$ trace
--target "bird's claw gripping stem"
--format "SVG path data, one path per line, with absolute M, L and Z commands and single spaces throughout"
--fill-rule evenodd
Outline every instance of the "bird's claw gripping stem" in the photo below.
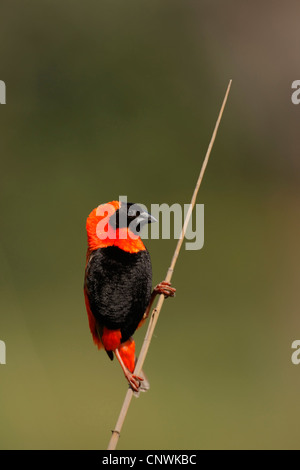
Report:
M 133 391 L 138 392 L 139 392 L 140 384 L 143 380 L 144 379 L 140 377 L 129 372 L 125 373 L 125 376 L 129 384 Z
M 136 375 L 128 370 L 123 361 L 119 351 L 117 348 L 114 352 L 121 366 L 125 376 L 129 384 L 133 391 L 138 392 L 141 383 L 144 379 L 143 378 Z
M 156 296 L 162 294 L 166 297 L 164 298 L 170 297 L 174 297 L 176 292 L 175 288 L 171 287 L 171 283 L 166 281 L 162 281 L 154 288 L 151 297 L 150 302 L 144 314 L 143 319 L 144 320 L 148 317 L 154 301 Z
M 164 298 L 170 297 L 174 297 L 176 292 L 176 289 L 172 287 L 170 283 L 166 281 L 162 281 L 155 287 L 153 291 L 156 295 L 162 294 L 166 297 Z

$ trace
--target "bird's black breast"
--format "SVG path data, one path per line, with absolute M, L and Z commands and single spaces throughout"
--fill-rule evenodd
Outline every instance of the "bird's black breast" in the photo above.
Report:
M 124 251 L 117 247 L 100 248 L 92 253 L 87 265 L 85 283 L 86 288 L 91 310 L 100 327 L 105 327 L 112 330 L 120 329 L 122 334 L 122 342 L 126 341 L 134 332 L 142 318 L 150 299 L 152 287 L 152 270 L 150 256 L 147 250 L 140 251 L 137 253 L 129 253 Z

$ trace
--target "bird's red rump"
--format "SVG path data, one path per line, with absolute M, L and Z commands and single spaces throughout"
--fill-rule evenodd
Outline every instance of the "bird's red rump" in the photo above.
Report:
M 135 367 L 135 343 L 133 339 L 129 338 L 125 343 L 121 344 L 121 339 L 122 335 L 120 330 L 110 330 L 104 326 L 103 333 L 101 338 L 101 342 L 107 351 L 113 351 L 116 349 L 118 349 L 124 364 L 130 372 L 133 372 Z
M 121 344 L 121 337 L 122 337 L 120 329 L 116 330 L 110 330 L 105 327 L 103 329 L 103 333 L 101 339 L 102 343 L 107 351 L 112 351 L 118 348 Z

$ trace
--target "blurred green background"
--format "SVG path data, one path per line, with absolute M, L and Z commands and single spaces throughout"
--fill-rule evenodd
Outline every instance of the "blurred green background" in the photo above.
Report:
M 7 104 L 0 107 L 1 204 L 0 263 L 0 339 L 6 342 L 8 364 L 0 366 L 0 449 L 105 449 L 116 421 L 127 387 L 119 365 L 97 350 L 90 335 L 83 297 L 83 280 L 86 246 L 85 220 L 90 211 L 99 204 L 127 195 L 129 200 L 146 204 L 189 202 L 229 79 L 233 79 L 231 94 L 197 201 L 205 205 L 205 245 L 201 251 L 181 251 L 172 282 L 177 288 L 176 299 L 165 302 L 145 365 L 152 389 L 132 402 L 119 443 L 118 449 L 228 449 L 299 448 L 300 414 L 299 410 L 300 368 L 291 363 L 291 343 L 300 337 L 299 304 L 300 165 L 299 158 L 300 107 L 291 104 L 291 82 L 299 78 L 299 1 L 150 0 L 25 1 L 2 1 L 0 7 L 0 77 L 7 85 Z M 148 240 L 156 283 L 163 280 L 177 241 L 173 240 Z M 140 347 L 145 331 L 145 327 L 134 335 Z

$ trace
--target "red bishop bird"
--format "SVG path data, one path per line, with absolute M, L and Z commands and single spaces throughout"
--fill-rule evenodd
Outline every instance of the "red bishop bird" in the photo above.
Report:
M 99 349 L 104 348 L 111 360 L 115 355 L 121 366 L 127 380 L 134 392 L 149 388 L 148 384 L 143 373 L 138 376 L 134 375 L 135 361 L 135 344 L 132 336 L 137 328 L 141 325 L 148 315 L 156 295 L 163 294 L 167 297 L 175 295 L 175 290 L 170 284 L 163 281 L 152 290 L 152 267 L 149 253 L 139 235 L 143 226 L 157 220 L 136 204 L 114 201 L 99 206 L 90 213 L 86 225 L 88 240 L 88 246 L 85 271 L 84 294 L 90 329 L 95 343 Z

